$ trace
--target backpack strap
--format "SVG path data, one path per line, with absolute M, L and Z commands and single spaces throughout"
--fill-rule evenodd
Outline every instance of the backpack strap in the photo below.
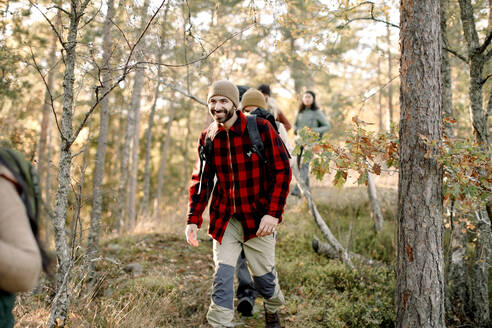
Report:
M 31 226 L 32 227 L 37 226 L 39 219 L 39 212 L 41 197 L 37 176 L 34 168 L 31 163 L 23 159 L 20 154 L 9 149 L 5 148 L 0 149 L 0 164 L 4 166 L 9 170 L 16 180 L 15 183 L 17 190 L 25 206 Z M 6 177 L 2 175 L 2 177 L 7 178 L 9 177 Z
M 199 146 L 200 169 L 199 170 L 200 183 L 199 184 L 198 194 L 202 193 L 201 192 L 202 185 L 202 181 L 204 170 L 206 164 L 211 165 L 212 165 L 213 151 L 213 142 L 211 138 L 212 130 L 211 126 L 215 123 L 213 123 L 207 128 L 207 132 L 205 137 L 204 144 Z
M 252 143 L 252 151 L 256 153 L 262 161 L 266 164 L 268 163 L 264 155 L 264 145 L 259 132 L 257 123 L 257 119 L 256 115 L 248 115 L 247 118 L 247 128 L 251 143 Z

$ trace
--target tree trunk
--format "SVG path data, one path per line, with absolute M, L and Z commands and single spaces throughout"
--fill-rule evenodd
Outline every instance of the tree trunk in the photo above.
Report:
M 145 155 L 144 178 L 144 189 L 143 202 L 142 211 L 149 211 L 150 193 L 150 160 L 152 141 L 152 131 L 157 102 L 159 95 L 159 89 L 161 85 L 161 67 L 162 66 L 158 65 L 157 82 L 154 95 L 154 99 L 149 116 L 149 121 L 147 130 L 145 135 L 146 143 Z M 162 53 L 160 53 L 159 58 L 159 63 L 160 65 L 161 61 Z M 159 49 L 163 49 L 160 46 Z
M 57 44 L 58 40 L 55 33 L 52 34 L 51 47 L 48 57 L 48 65 L 49 71 L 47 74 L 47 86 L 45 92 L 42 113 L 42 119 L 40 129 L 40 136 L 38 146 L 38 166 L 37 166 L 40 185 L 48 185 L 48 176 L 50 157 L 48 149 L 49 148 L 48 137 L 51 127 L 51 123 L 52 107 L 50 95 L 53 91 L 54 80 L 57 71 L 55 69 Z M 50 236 L 49 225 L 50 219 L 49 214 L 45 211 L 41 211 L 42 214 L 41 221 L 45 223 L 45 244 L 49 243 Z M 43 199 L 46 199 L 50 196 L 45 192 Z M 60 14 L 57 12 L 57 20 L 60 21 Z
M 139 147 L 140 115 L 141 100 L 144 78 L 144 67 L 137 67 L 135 73 L 133 89 L 131 101 L 131 106 L 130 111 L 134 113 L 134 119 L 132 128 L 133 132 L 131 136 L 132 147 L 129 177 L 128 212 L 126 229 L 132 229 L 135 225 L 137 212 L 136 209 L 136 197 L 138 173 Z M 145 26 L 149 1 L 146 0 L 143 5 L 141 12 L 142 20 L 142 24 L 139 29 L 139 34 L 142 32 Z M 143 61 L 142 46 L 141 48 L 142 42 L 136 49 L 137 53 L 136 58 L 137 62 Z
M 442 140 L 442 118 L 440 105 L 441 91 L 440 71 L 441 65 L 440 46 L 440 11 L 439 0 L 419 1 L 402 0 L 400 8 L 401 24 L 400 37 L 401 53 L 400 72 L 401 76 L 400 99 L 401 106 L 400 123 L 400 142 L 401 146 L 398 197 L 398 237 L 396 307 L 397 319 L 397 327 L 445 327 L 442 234 L 442 172 L 436 160 L 425 156 L 428 147 L 420 136 L 424 136 L 429 140 Z
M 44 192 L 45 196 L 44 201 L 46 207 L 45 212 L 46 217 L 45 224 L 45 245 L 49 245 L 51 238 L 51 226 L 53 218 L 51 217 L 53 214 L 52 210 L 51 197 L 51 167 L 50 167 L 53 148 L 52 142 L 53 136 L 52 138 L 51 124 L 51 120 L 50 120 L 48 137 L 47 142 L 47 155 L 46 176 L 44 184 Z
M 383 86 L 381 82 L 381 57 L 378 53 L 377 58 L 377 80 L 379 92 L 378 93 L 378 116 L 379 130 L 380 132 L 384 131 L 383 114 L 382 96 L 383 96 L 382 92 Z M 376 44 L 377 51 L 379 52 L 379 48 Z
M 384 223 L 382 214 L 378 199 L 376 187 L 374 181 L 373 175 L 370 173 L 368 173 L 368 193 L 371 209 L 371 214 L 373 218 L 374 222 L 374 229 L 376 233 L 380 232 L 383 228 Z
M 445 269 L 446 291 L 446 301 L 447 311 L 450 318 L 459 318 L 460 321 L 466 317 L 466 311 L 465 306 L 468 302 L 467 266 L 465 261 L 466 249 L 466 225 L 465 220 L 460 216 L 464 212 L 460 209 L 459 202 L 454 200 L 449 208 L 451 233 L 450 242 L 450 251 L 446 260 L 447 266 Z M 441 12 L 440 22 L 441 30 L 441 40 L 442 44 L 441 53 L 441 103 L 443 118 L 454 119 L 452 104 L 452 87 L 451 70 L 448 52 L 443 48 L 449 48 L 447 34 L 447 13 L 449 5 L 449 0 L 440 0 Z M 453 124 L 445 120 L 444 123 L 444 135 L 448 140 L 454 138 L 454 129 Z
M 441 84 L 442 82 L 441 90 L 441 104 L 443 116 L 445 118 L 454 119 L 452 99 L 452 88 L 451 69 L 448 51 L 444 50 L 443 47 L 448 47 L 447 28 L 447 12 L 449 5 L 449 0 L 440 0 L 441 10 L 440 24 L 441 30 L 441 41 L 442 45 L 441 54 Z M 454 135 L 454 131 L 453 124 L 452 124 L 444 120 L 444 128 L 445 126 L 444 135 L 448 138 L 452 138 Z
M 146 133 L 145 167 L 144 170 L 144 185 L 143 206 L 143 210 L 150 213 L 150 207 L 149 209 L 150 199 L 150 157 L 152 141 L 152 131 L 154 122 L 154 118 L 161 85 L 162 85 L 161 81 L 162 69 L 161 65 L 162 61 L 162 57 L 164 53 L 166 30 L 164 23 L 161 29 L 160 42 L 160 46 L 158 47 L 156 56 L 158 61 L 157 74 L 157 81 L 154 94 L 154 100 L 149 117 L 149 121 L 148 126 Z M 167 16 L 169 8 L 169 2 L 167 2 L 163 20 L 165 23 L 167 20 Z
M 482 50 L 476 28 L 472 4 L 470 0 L 459 0 L 460 14 L 463 30 L 468 50 L 470 85 L 469 92 L 472 123 L 475 140 L 480 146 L 490 159 L 488 134 L 487 117 L 483 104 L 483 90 L 482 77 L 483 71 L 487 58 L 484 52 L 486 47 Z M 472 283 L 472 312 L 474 315 L 474 322 L 477 327 L 488 327 L 490 322 L 489 300 L 488 293 L 488 282 L 489 264 L 492 248 L 490 221 L 485 205 L 481 205 L 477 204 L 477 208 L 474 214 L 476 225 L 476 238 L 475 255 L 472 268 L 472 275 L 471 279 Z M 485 175 L 485 172 L 480 172 L 481 177 Z
M 171 129 L 174 117 L 174 112 L 175 110 L 173 105 L 171 105 L 169 111 L 169 118 L 165 140 L 162 145 L 162 149 L 160 165 L 158 173 L 157 189 L 156 196 L 156 200 L 154 208 L 154 217 L 157 217 L 158 212 L 162 207 L 162 191 L 164 176 L 166 168 L 168 150 L 171 139 Z
M 40 135 L 38 147 L 38 174 L 40 182 L 44 182 L 45 178 L 44 179 L 45 172 L 49 159 L 47 156 L 47 142 L 52 112 L 50 92 L 53 92 L 54 79 L 56 74 L 55 65 L 56 60 L 57 38 L 53 32 L 51 48 L 48 57 L 48 65 L 49 71 L 47 74 L 47 87 L 45 91 L 42 112 L 42 119 L 40 129 Z
M 88 236 L 86 259 L 88 275 L 90 278 L 95 269 L 95 263 L 94 259 L 97 257 L 99 242 L 99 237 L 103 202 L 102 191 L 108 135 L 110 113 L 109 104 L 109 97 L 105 97 L 100 104 L 100 122 L 98 140 L 93 178 L 93 194 L 90 225 Z M 102 92 L 103 94 L 107 92 L 109 88 L 111 79 L 110 66 L 110 61 L 112 49 L 112 37 L 111 32 L 112 24 L 112 20 L 114 16 L 114 0 L 108 0 L 106 17 L 103 29 L 103 55 L 102 76 L 103 85 Z
M 393 115 L 394 117 L 393 108 L 393 91 L 392 84 L 393 83 L 389 82 L 388 87 L 388 125 L 387 130 L 389 131 L 394 120 Z M 386 27 L 387 29 L 386 39 L 387 37 L 388 55 L 387 53 L 388 59 L 388 81 L 392 81 L 393 77 L 392 76 L 392 62 L 391 43 L 392 45 L 391 38 L 391 32 L 390 27 L 387 23 Z M 389 20 L 389 14 L 387 14 L 386 18 L 388 22 Z
M 74 7 L 77 3 L 73 2 L 70 15 L 70 23 L 67 41 L 64 45 L 65 53 L 65 70 L 63 84 L 63 98 L 62 102 L 63 106 L 61 128 L 61 143 L 58 178 L 58 188 L 56 194 L 56 202 L 53 223 L 54 227 L 55 241 L 58 263 L 56 282 L 57 292 L 52 304 L 51 313 L 48 324 L 49 327 L 64 327 L 68 312 L 69 302 L 68 287 L 71 264 L 68 246 L 66 237 L 66 219 L 67 205 L 70 186 L 70 173 L 72 157 L 70 143 L 73 131 L 72 123 L 73 117 L 73 112 L 75 69 L 75 65 L 78 25 L 81 17 Z
M 83 199 L 83 190 L 85 182 L 86 172 L 88 160 L 89 155 L 88 146 L 91 140 L 92 130 L 92 122 L 88 122 L 88 134 L 86 143 L 83 147 L 83 153 L 82 166 L 80 169 L 80 179 L 78 184 L 77 193 L 74 189 L 75 197 L 75 207 L 73 211 L 73 216 L 71 224 L 72 225 L 71 230 L 70 242 L 69 246 L 71 250 L 71 260 L 75 259 L 76 253 L 76 249 L 82 245 L 82 233 L 83 231 L 82 222 L 80 218 L 80 212 L 82 207 Z M 77 242 L 77 230 L 79 233 L 79 238 Z
M 141 98 L 144 76 L 144 71 L 141 67 L 136 69 L 133 91 L 130 111 L 134 112 L 134 118 L 135 116 L 132 139 L 133 144 L 132 147 L 130 168 L 129 177 L 129 189 L 128 204 L 127 229 L 133 229 L 135 225 L 137 212 L 136 209 L 136 203 L 137 181 L 138 177 L 139 143 L 140 119 L 140 114 Z M 141 60 L 140 56 L 137 56 L 138 60 Z
M 466 236 L 466 219 L 460 214 L 456 217 L 454 217 L 453 213 L 466 213 L 463 209 L 458 208 L 455 212 L 453 208 L 451 213 L 452 217 L 451 236 L 450 240 L 451 246 L 451 257 L 449 263 L 449 267 L 447 270 L 447 289 L 449 302 L 447 303 L 449 307 L 450 316 L 458 318 L 460 321 L 464 319 L 468 316 L 469 285 L 467 281 L 466 245 L 467 241 Z

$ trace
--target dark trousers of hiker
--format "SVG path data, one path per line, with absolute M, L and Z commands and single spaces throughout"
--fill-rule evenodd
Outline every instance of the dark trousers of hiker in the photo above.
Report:
M 258 292 L 255 288 L 254 283 L 247 265 L 245 255 L 243 250 L 238 258 L 236 266 L 236 273 L 238 281 L 238 287 L 236 292 L 236 296 L 239 302 L 246 298 L 248 299 L 251 304 L 254 304 L 256 299 L 258 296 Z

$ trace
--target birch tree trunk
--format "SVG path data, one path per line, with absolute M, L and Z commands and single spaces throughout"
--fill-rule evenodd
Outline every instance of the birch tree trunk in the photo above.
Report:
M 95 163 L 93 174 L 93 194 L 91 214 L 90 225 L 88 236 L 86 259 L 88 275 L 90 278 L 95 269 L 95 262 L 94 260 L 97 256 L 98 251 L 103 199 L 102 191 L 108 134 L 109 120 L 110 116 L 109 101 L 109 97 L 105 97 L 100 104 L 100 122 L 98 140 Z M 111 79 L 110 66 L 110 61 L 112 50 L 112 37 L 111 32 L 112 24 L 112 20 L 114 16 L 114 0 L 108 0 L 107 5 L 107 11 L 103 29 L 103 52 L 102 79 L 103 83 L 102 94 L 106 93 L 109 89 Z
M 56 201 L 53 221 L 55 242 L 57 255 L 58 265 L 56 279 L 57 292 L 52 304 L 51 313 L 48 324 L 49 327 L 64 327 L 68 312 L 69 302 L 68 287 L 71 264 L 65 227 L 66 223 L 66 218 L 67 206 L 70 184 L 70 173 L 72 157 L 71 150 L 71 142 L 73 131 L 72 123 L 73 119 L 74 86 L 75 74 L 75 67 L 78 26 L 83 13 L 89 1 L 87 0 L 80 7 L 77 1 L 72 2 L 70 16 L 70 23 L 68 33 L 67 41 L 64 45 L 65 55 L 65 70 L 63 82 L 63 89 L 61 133 L 61 142 L 58 178 L 58 188 L 56 194 Z
M 380 206 L 376 188 L 373 176 L 371 173 L 368 173 L 368 193 L 370 204 L 371 210 L 371 214 L 373 218 L 374 222 L 374 229 L 376 233 L 380 232 L 383 228 L 384 223 L 382 214 Z
M 162 207 L 162 192 L 164 177 L 167 161 L 167 157 L 169 146 L 171 139 L 171 129 L 174 117 L 175 107 L 171 104 L 169 111 L 169 120 L 167 126 L 165 141 L 163 142 L 162 147 L 160 165 L 158 173 L 157 189 L 156 194 L 156 200 L 154 208 L 154 217 L 157 217 L 158 212 Z
M 442 234 L 442 172 L 436 160 L 425 156 L 428 147 L 421 138 L 422 134 L 430 140 L 442 140 L 442 119 L 440 103 L 441 89 L 440 70 L 441 66 L 440 23 L 440 9 L 439 0 L 419 1 L 402 0 L 400 8 L 401 23 L 400 38 L 401 51 L 400 70 L 401 79 L 400 96 L 401 109 L 400 120 L 400 136 L 401 149 L 399 165 L 400 169 L 398 195 L 398 235 L 396 303 L 397 327 L 445 327 Z

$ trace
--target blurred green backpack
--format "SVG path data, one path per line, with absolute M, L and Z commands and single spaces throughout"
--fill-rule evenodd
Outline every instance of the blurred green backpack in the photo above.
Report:
M 39 223 L 41 196 L 38 181 L 38 176 L 36 170 L 29 161 L 26 160 L 22 154 L 7 148 L 0 148 L 0 164 L 8 169 L 15 178 L 15 181 L 5 175 L 0 174 L 0 178 L 6 179 L 14 185 L 26 209 L 26 211 L 32 231 L 39 246 L 40 246 L 38 235 L 39 228 L 38 227 Z M 5 328 L 9 328 L 14 326 L 14 320 L 12 312 L 15 304 L 15 295 L 4 291 L 0 290 L 0 327 Z M 42 247 L 39 247 L 44 259 L 45 255 Z

